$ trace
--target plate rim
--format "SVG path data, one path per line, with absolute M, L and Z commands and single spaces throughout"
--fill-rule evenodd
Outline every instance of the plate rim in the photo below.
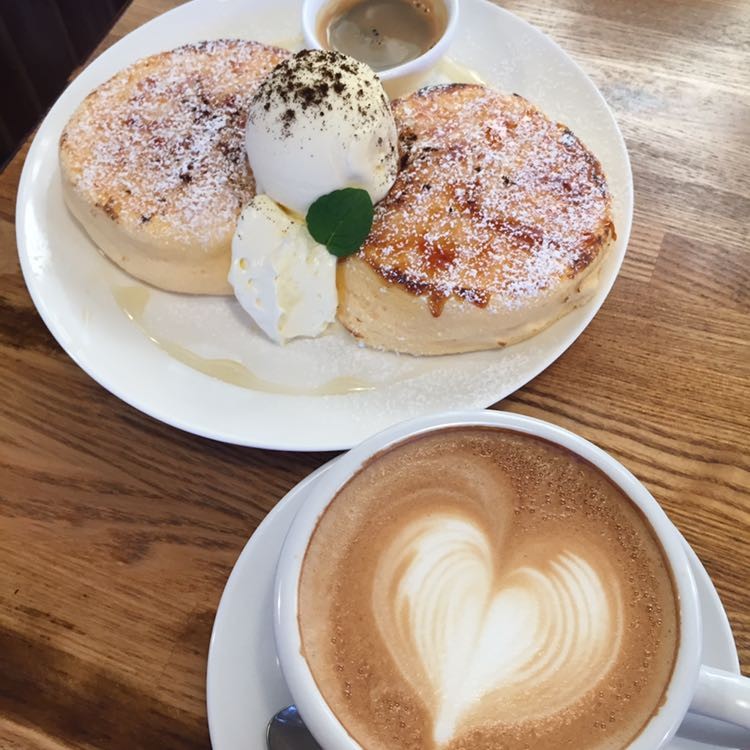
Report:
M 39 287 L 34 284 L 35 276 L 31 268 L 29 240 L 25 231 L 26 218 L 34 193 L 32 172 L 41 163 L 38 157 L 46 130 L 50 129 L 60 107 L 81 88 L 85 87 L 90 71 L 118 54 L 120 49 L 136 34 L 148 33 L 148 28 L 166 18 L 190 12 L 199 6 L 209 7 L 213 0 L 192 0 L 151 19 L 126 35 L 89 63 L 63 91 L 40 124 L 25 159 L 19 182 L 15 210 L 16 242 L 23 279 L 36 310 L 55 340 L 76 365 L 99 385 L 132 408 L 151 418 L 190 434 L 230 444 L 273 450 L 316 452 L 348 449 L 361 440 L 349 437 L 305 440 L 270 438 L 238 434 L 232 430 L 216 431 L 198 420 L 183 419 L 173 410 L 163 409 L 156 403 L 130 395 L 126 384 L 111 379 L 98 365 L 95 358 L 85 356 L 75 348 L 65 329 L 45 300 Z M 600 279 L 597 295 L 602 297 L 597 304 L 593 299 L 578 309 L 590 308 L 561 344 L 549 348 L 534 366 L 525 371 L 521 383 L 498 389 L 492 399 L 468 400 L 460 408 L 489 408 L 523 387 L 548 368 L 576 342 L 604 305 L 621 271 L 631 235 L 634 211 L 634 191 L 632 167 L 626 142 L 614 113 L 596 84 L 573 57 L 553 38 L 526 20 L 489 0 L 474 0 L 525 27 L 529 33 L 542 36 L 576 71 L 587 83 L 611 120 L 620 157 L 627 177 L 623 198 L 626 210 L 617 234 L 622 238 L 623 248 L 607 279 Z M 364 437 L 376 430 L 369 430 Z

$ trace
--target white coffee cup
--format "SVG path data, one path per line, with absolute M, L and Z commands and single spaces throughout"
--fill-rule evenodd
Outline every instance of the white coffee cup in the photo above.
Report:
M 418 57 L 395 67 L 382 71 L 377 74 L 389 96 L 394 99 L 416 89 L 445 54 L 455 34 L 458 22 L 459 8 L 459 0 L 433 0 L 445 6 L 446 16 L 446 25 L 440 38 L 431 48 Z M 304 0 L 302 11 L 302 27 L 306 46 L 313 49 L 323 49 L 327 47 L 318 34 L 318 19 L 320 14 L 333 0 Z
M 725 721 L 750 730 L 750 679 L 701 665 L 702 623 L 696 584 L 678 531 L 646 488 L 625 468 L 605 452 L 575 434 L 543 421 L 505 412 L 480 411 L 452 413 L 415 419 L 390 428 L 372 437 L 339 458 L 314 485 L 291 525 L 283 546 L 276 572 L 274 630 L 279 660 L 290 691 L 305 723 L 325 750 L 361 750 L 360 746 L 338 721 L 319 691 L 301 649 L 301 639 L 298 623 L 298 584 L 305 551 L 318 520 L 338 491 L 372 456 L 394 444 L 417 435 L 458 426 L 491 426 L 534 435 L 565 447 L 598 467 L 640 508 L 657 536 L 669 562 L 678 595 L 680 620 L 680 643 L 675 665 L 664 703 L 635 740 L 628 746 L 628 750 L 660 750 L 670 741 L 689 711 Z

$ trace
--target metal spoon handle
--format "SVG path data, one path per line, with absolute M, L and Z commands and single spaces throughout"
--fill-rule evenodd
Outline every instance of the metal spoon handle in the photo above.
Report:
M 273 716 L 269 722 L 267 729 L 267 742 L 268 750 L 322 750 L 305 725 L 301 718 L 295 705 L 290 705 Z

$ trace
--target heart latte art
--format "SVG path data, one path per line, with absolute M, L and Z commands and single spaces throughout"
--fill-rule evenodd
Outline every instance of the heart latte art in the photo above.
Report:
M 486 534 L 476 525 L 453 514 L 440 513 L 410 522 L 385 550 L 374 573 L 373 612 L 384 642 L 407 680 L 418 693 L 428 684 L 432 689 L 433 736 L 437 745 L 444 745 L 455 735 L 458 722 L 473 710 L 480 723 L 485 715 L 481 705 L 487 697 L 494 705 L 493 715 L 500 720 L 512 720 L 522 701 L 524 712 L 539 718 L 560 712 L 608 672 L 619 649 L 623 614 L 617 583 L 611 581 L 609 596 L 600 574 L 584 557 L 562 551 L 542 561 L 533 561 L 503 572 L 496 572 L 496 557 Z
M 477 427 L 448 430 L 412 439 L 374 458 L 338 493 L 320 520 L 305 555 L 299 589 L 299 624 L 304 654 L 321 692 L 342 725 L 364 750 L 624 750 L 660 706 L 673 668 L 677 646 L 678 618 L 674 589 L 661 548 L 637 508 L 599 470 L 555 445 L 515 432 Z

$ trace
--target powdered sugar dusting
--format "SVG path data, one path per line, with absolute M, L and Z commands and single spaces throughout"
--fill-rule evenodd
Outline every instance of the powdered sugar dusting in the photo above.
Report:
M 90 94 L 68 123 L 61 139 L 61 158 L 76 188 L 90 204 L 104 210 L 112 220 L 147 232 L 167 233 L 174 239 L 208 246 L 231 233 L 241 207 L 255 195 L 255 185 L 243 148 L 248 104 L 261 80 L 280 62 L 290 55 L 285 50 L 243 40 L 219 40 L 190 45 L 140 60 L 119 73 Z
M 427 294 L 433 314 L 439 315 L 445 300 L 454 295 L 478 305 L 499 304 L 513 310 L 553 291 L 559 281 L 573 277 L 595 260 L 602 248 L 614 237 L 610 196 L 599 162 L 565 126 L 554 123 L 521 96 L 507 96 L 480 86 L 453 84 L 428 88 L 394 103 L 394 113 L 399 127 L 401 172 L 386 199 L 377 207 L 373 229 L 361 255 L 386 278 L 417 294 Z

